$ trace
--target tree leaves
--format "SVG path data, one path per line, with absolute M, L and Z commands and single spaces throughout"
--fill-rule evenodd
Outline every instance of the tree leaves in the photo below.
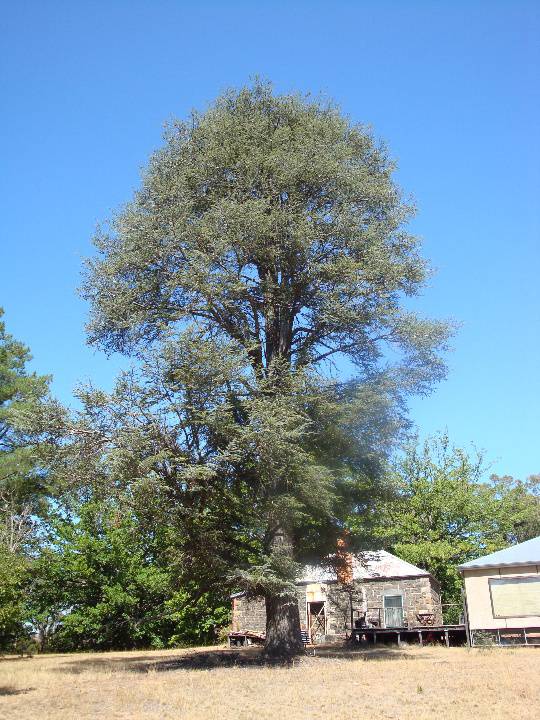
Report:
M 391 178 L 392 162 L 363 127 L 350 124 L 335 108 L 297 96 L 275 96 L 267 84 L 256 82 L 253 86 L 222 95 L 205 115 L 194 116 L 189 123 L 175 123 L 166 136 L 165 146 L 154 155 L 135 198 L 112 219 L 109 230 L 95 236 L 98 256 L 88 261 L 83 294 L 91 303 L 90 340 L 110 350 L 131 351 L 157 339 L 168 327 L 195 320 L 203 331 L 222 334 L 246 351 L 253 371 L 267 373 L 276 359 L 283 358 L 295 368 L 314 364 L 344 354 L 364 373 L 377 365 L 386 346 L 407 355 L 401 369 L 417 367 L 416 379 L 409 384 L 424 388 L 444 371 L 437 354 L 445 346 L 450 326 L 417 318 L 401 309 L 402 296 L 418 294 L 429 270 L 419 254 L 418 241 L 402 228 L 411 212 Z

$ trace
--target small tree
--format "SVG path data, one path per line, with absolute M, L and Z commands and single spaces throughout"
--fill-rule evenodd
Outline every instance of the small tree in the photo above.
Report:
M 232 555 L 229 572 L 249 590 L 267 598 L 267 652 L 287 655 L 301 650 L 298 613 L 293 587 L 298 561 L 308 549 L 321 556 L 342 532 L 345 515 L 366 502 L 367 476 L 373 477 L 400 423 L 399 403 L 406 392 L 425 391 L 445 372 L 439 356 L 448 335 L 448 325 L 421 319 L 404 307 L 403 298 L 419 293 L 428 271 L 418 252 L 418 241 L 403 229 L 412 212 L 392 179 L 393 163 L 364 127 L 351 124 L 334 106 L 295 95 L 275 96 L 268 84 L 257 82 L 249 87 L 223 94 L 204 115 L 194 113 L 187 122 L 175 122 L 167 131 L 164 147 L 152 157 L 139 192 L 94 239 L 98 255 L 89 261 L 83 294 L 91 303 L 89 341 L 109 350 L 145 356 L 147 369 L 161 364 L 158 374 L 172 414 L 162 414 L 160 427 L 172 428 L 173 446 L 161 437 L 160 448 L 169 450 L 167 483 L 172 484 L 184 519 L 199 517 L 203 495 L 210 515 L 225 497 L 257 551 L 248 565 L 238 568 Z M 330 370 L 340 358 L 348 361 L 355 377 L 343 385 L 332 380 Z M 199 487 L 196 513 L 187 495 Z M 358 437 L 367 417 L 374 421 L 371 429 Z

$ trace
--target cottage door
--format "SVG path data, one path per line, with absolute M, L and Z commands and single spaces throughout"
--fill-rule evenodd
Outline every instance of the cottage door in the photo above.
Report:
M 385 628 L 399 627 L 404 627 L 403 603 L 403 599 L 401 595 L 389 595 L 384 597 L 384 610 Z
M 324 602 L 310 602 L 308 605 L 308 613 L 309 631 L 312 644 L 313 643 L 321 642 L 326 634 L 326 627 L 325 604 Z

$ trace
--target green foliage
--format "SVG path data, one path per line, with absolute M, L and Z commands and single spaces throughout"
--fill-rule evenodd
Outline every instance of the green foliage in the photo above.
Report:
M 167 643 L 172 646 L 192 645 L 215 642 L 218 638 L 219 630 L 229 625 L 231 608 L 230 598 L 223 593 L 202 592 L 195 584 L 185 583 L 184 587 L 174 593 L 170 600 L 166 601 L 166 606 L 175 625 L 175 631 Z
M 524 481 L 508 476 L 491 475 L 490 481 L 502 508 L 501 517 L 507 520 L 505 531 L 509 543 L 519 543 L 540 535 L 540 475 L 532 475 Z
M 0 498 L 9 498 L 19 506 L 31 504 L 34 509 L 44 495 L 43 477 L 39 470 L 35 447 L 28 435 L 27 426 L 31 417 L 48 392 L 49 377 L 28 373 L 26 366 L 31 359 L 30 350 L 6 332 L 5 325 L 1 320 L 3 312 L 0 307 Z
M 136 516 L 128 514 L 116 504 L 102 501 L 82 504 L 75 519 L 56 518 L 48 542 L 32 565 L 32 581 L 25 611 L 34 628 L 42 631 L 42 648 L 61 650 L 90 649 L 98 650 L 158 647 L 207 642 L 214 639 L 214 626 L 227 623 L 229 608 L 219 604 L 219 599 L 199 591 L 193 584 L 179 589 L 173 572 L 163 562 L 160 552 L 162 546 L 153 535 L 145 531 L 144 526 Z
M 377 366 L 384 344 L 404 356 L 396 371 L 405 374 L 408 383 L 423 387 L 444 371 L 437 352 L 444 344 L 449 330 L 445 324 L 423 320 L 402 308 L 402 297 L 420 292 L 428 268 L 419 255 L 419 241 L 404 230 L 404 223 L 412 213 L 392 179 L 393 164 L 383 146 L 377 144 L 364 127 L 351 124 L 334 106 L 297 96 L 275 96 L 269 84 L 256 82 L 253 86 L 224 94 L 204 115 L 193 114 L 187 122 L 174 122 L 166 135 L 164 147 L 154 155 L 134 200 L 115 216 L 108 231 L 100 231 L 94 240 L 100 255 L 89 261 L 83 294 L 92 304 L 90 339 L 108 349 L 130 351 L 182 323 L 195 321 L 201 332 L 241 346 L 255 372 L 269 372 L 276 360 L 298 367 L 313 366 L 333 356 L 345 353 L 363 372 Z
M 334 547 L 347 515 L 366 504 L 369 481 L 376 483 L 390 445 L 403 425 L 403 397 L 410 392 L 424 392 L 445 373 L 441 357 L 449 332 L 448 324 L 422 319 L 404 306 L 404 297 L 418 295 L 430 271 L 419 253 L 419 241 L 404 229 L 412 211 L 392 178 L 393 162 L 365 128 L 351 123 L 335 106 L 298 95 L 275 95 L 269 84 L 257 81 L 249 87 L 223 94 L 204 114 L 170 125 L 163 148 L 153 155 L 136 196 L 95 237 L 97 256 L 89 260 L 82 295 L 91 302 L 90 341 L 109 351 L 118 351 L 145 358 L 141 374 L 123 377 L 111 399 L 89 395 L 85 422 L 90 421 L 91 433 L 105 435 L 99 447 L 107 447 L 107 463 L 118 463 L 114 474 L 134 489 L 150 488 L 179 526 L 181 566 L 194 568 L 210 584 L 227 575 L 254 592 L 276 593 L 291 585 L 297 562 L 308 553 L 321 557 Z M 344 386 L 332 380 L 332 363 L 340 358 L 349 361 L 355 377 Z M 277 539 L 285 534 L 291 558 L 275 557 Z M 369 432 L 359 418 L 376 415 L 382 410 Z M 131 457 L 117 450 L 130 438 Z M 206 543 L 202 552 L 199 541 L 202 527 Z
M 335 549 L 335 541 L 345 509 L 373 503 L 378 491 L 375 483 L 384 471 L 384 458 L 401 423 L 391 399 L 373 386 L 323 384 L 320 378 L 297 373 L 279 395 L 256 391 L 260 385 L 244 377 L 242 364 L 235 365 L 235 353 L 217 355 L 211 342 L 193 344 L 192 338 L 185 336 L 160 346 L 160 356 L 148 355 L 139 370 L 122 374 L 112 395 L 87 389 L 79 393 L 83 408 L 71 425 L 69 453 L 64 454 L 64 466 L 56 470 L 60 486 L 68 486 L 70 478 L 77 477 L 77 495 L 113 498 L 121 507 L 127 502 L 146 528 L 160 528 L 162 539 L 180 582 L 197 580 L 202 590 L 224 592 L 241 586 L 255 592 L 291 582 L 297 569 L 296 562 L 278 563 L 269 549 L 269 538 L 284 521 L 294 529 L 295 561 L 311 560 Z
M 3 547 L 0 547 L 0 650 L 9 650 L 13 648 L 17 640 L 25 636 L 24 591 L 26 575 L 26 566 L 24 559 Z
M 36 549 L 36 522 L 33 514 L 45 509 L 47 489 L 45 479 L 39 459 L 39 450 L 29 429 L 32 417 L 37 414 L 48 393 L 49 377 L 40 377 L 27 371 L 27 365 L 31 358 L 28 348 L 8 334 L 1 319 L 3 312 L 0 308 L 0 648 L 12 649 L 27 636 L 26 617 L 24 603 L 28 580 L 29 555 Z
M 154 462 L 167 462 L 167 453 L 162 447 L 155 450 L 155 428 L 140 433 L 138 409 L 126 395 L 130 387 L 127 377 L 118 384 L 130 422 L 118 423 L 118 434 L 107 438 L 112 442 L 105 448 L 103 427 L 92 424 L 83 412 L 77 423 L 48 397 L 48 379 L 27 373 L 29 350 L 6 333 L 4 325 L 0 322 L 0 648 L 15 651 L 29 640 L 29 632 L 36 633 L 39 649 L 115 649 L 209 642 L 215 638 L 215 628 L 228 622 L 229 598 L 200 590 L 193 582 L 181 586 L 178 561 L 173 559 L 176 527 L 168 521 L 158 492 L 149 505 L 148 495 L 156 486 L 151 473 Z M 106 396 L 98 392 L 81 395 L 86 409 L 100 419 Z M 200 538 L 204 537 L 209 519 L 199 524 Z

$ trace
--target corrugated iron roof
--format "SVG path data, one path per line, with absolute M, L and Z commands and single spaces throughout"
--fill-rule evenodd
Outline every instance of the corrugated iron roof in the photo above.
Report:
M 371 551 L 353 555 L 353 579 L 358 580 L 370 580 L 374 579 L 415 577 L 430 576 L 429 572 L 411 564 L 386 551 L 381 550 L 377 551 Z M 336 572 L 334 568 L 322 566 L 305 566 L 303 575 L 298 579 L 297 583 L 327 583 L 336 581 Z
M 460 565 L 458 569 L 465 569 L 491 567 L 508 566 L 540 565 L 540 536 L 521 543 L 487 555 Z

